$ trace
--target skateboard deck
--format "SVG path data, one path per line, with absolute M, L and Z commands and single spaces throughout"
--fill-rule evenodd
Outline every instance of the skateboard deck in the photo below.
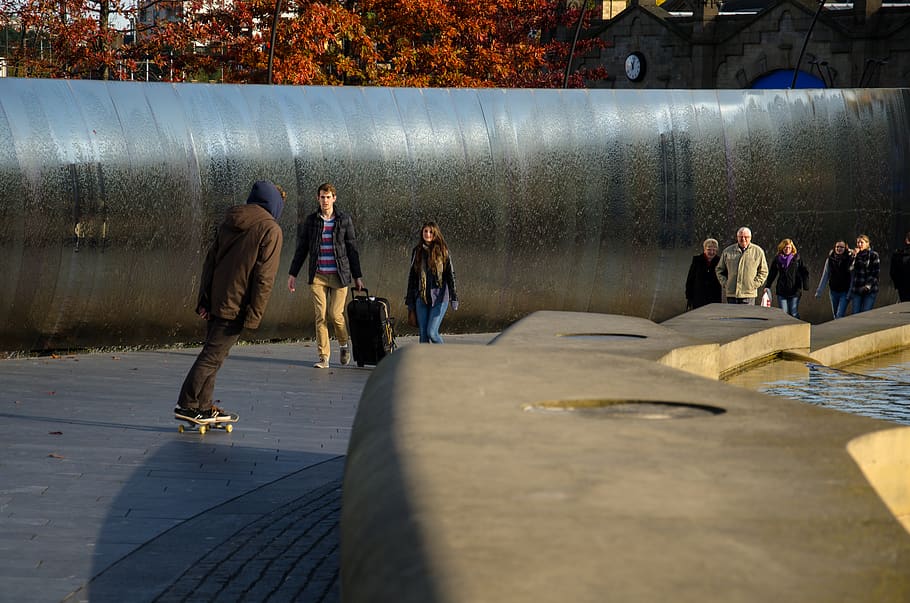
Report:
M 212 429 L 220 429 L 230 433 L 233 431 L 233 423 L 237 422 L 239 418 L 233 418 L 227 417 L 214 421 L 196 421 L 187 417 L 179 416 L 175 415 L 175 419 L 179 422 L 178 429 L 178 433 L 191 432 L 197 432 L 201 435 Z

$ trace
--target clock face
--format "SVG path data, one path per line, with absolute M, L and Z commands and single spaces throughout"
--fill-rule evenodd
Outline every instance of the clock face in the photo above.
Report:
M 632 81 L 639 81 L 644 77 L 645 67 L 644 56 L 638 52 L 633 52 L 626 57 L 625 64 L 625 72 L 628 79 Z

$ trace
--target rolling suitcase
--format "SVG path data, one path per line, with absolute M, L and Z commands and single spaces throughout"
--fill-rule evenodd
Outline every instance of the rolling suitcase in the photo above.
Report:
M 353 357 L 358 367 L 362 367 L 366 364 L 375 365 L 385 356 L 393 352 L 396 347 L 394 335 L 394 318 L 390 317 L 390 305 L 387 299 L 370 296 L 367 289 L 353 291 L 353 300 L 347 304 L 348 326 L 352 348 Z

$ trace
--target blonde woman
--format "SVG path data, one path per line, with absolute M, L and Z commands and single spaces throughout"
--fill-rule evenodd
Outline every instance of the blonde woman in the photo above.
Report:
M 770 290 L 771 285 L 777 279 L 776 293 L 780 308 L 790 315 L 798 319 L 799 315 L 798 308 L 802 290 L 808 290 L 809 270 L 804 266 L 795 245 L 791 239 L 787 238 L 780 241 L 777 248 L 777 255 L 770 263 L 769 274 L 764 286 L 765 290 Z
M 410 312 L 416 312 L 420 343 L 443 343 L 439 330 L 449 304 L 456 310 L 458 305 L 454 273 L 448 248 L 437 224 L 429 220 L 422 227 L 420 241 L 415 247 L 412 253 L 405 303 Z

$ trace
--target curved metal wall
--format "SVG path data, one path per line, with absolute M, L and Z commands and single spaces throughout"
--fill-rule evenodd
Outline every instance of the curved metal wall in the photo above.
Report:
M 315 188 L 325 180 L 337 184 L 339 206 L 354 214 L 370 291 L 390 298 L 401 316 L 409 252 L 423 218 L 437 219 L 451 246 L 459 281 L 461 309 L 446 316 L 447 329 L 493 330 L 538 308 L 631 314 L 660 321 L 684 311 L 683 287 L 688 263 L 708 235 L 728 245 L 740 224 L 753 228 L 754 241 L 770 252 L 781 237 L 794 238 L 816 279 L 833 238 L 869 233 L 886 269 L 888 252 L 910 223 L 908 90 L 666 91 L 435 89 L 253 86 L 1 79 L 0 88 L 0 349 L 8 351 L 161 344 L 200 340 L 203 327 L 192 312 L 204 251 L 225 208 L 245 200 L 251 181 L 267 177 L 288 189 L 290 201 L 281 219 L 286 237 L 279 280 L 257 338 L 312 336 L 311 304 L 303 289 L 291 296 L 283 285 L 295 244 L 295 224 L 315 208 Z M 828 303 L 804 297 L 803 318 L 827 319 Z M 897 300 L 884 278 L 879 304 Z

